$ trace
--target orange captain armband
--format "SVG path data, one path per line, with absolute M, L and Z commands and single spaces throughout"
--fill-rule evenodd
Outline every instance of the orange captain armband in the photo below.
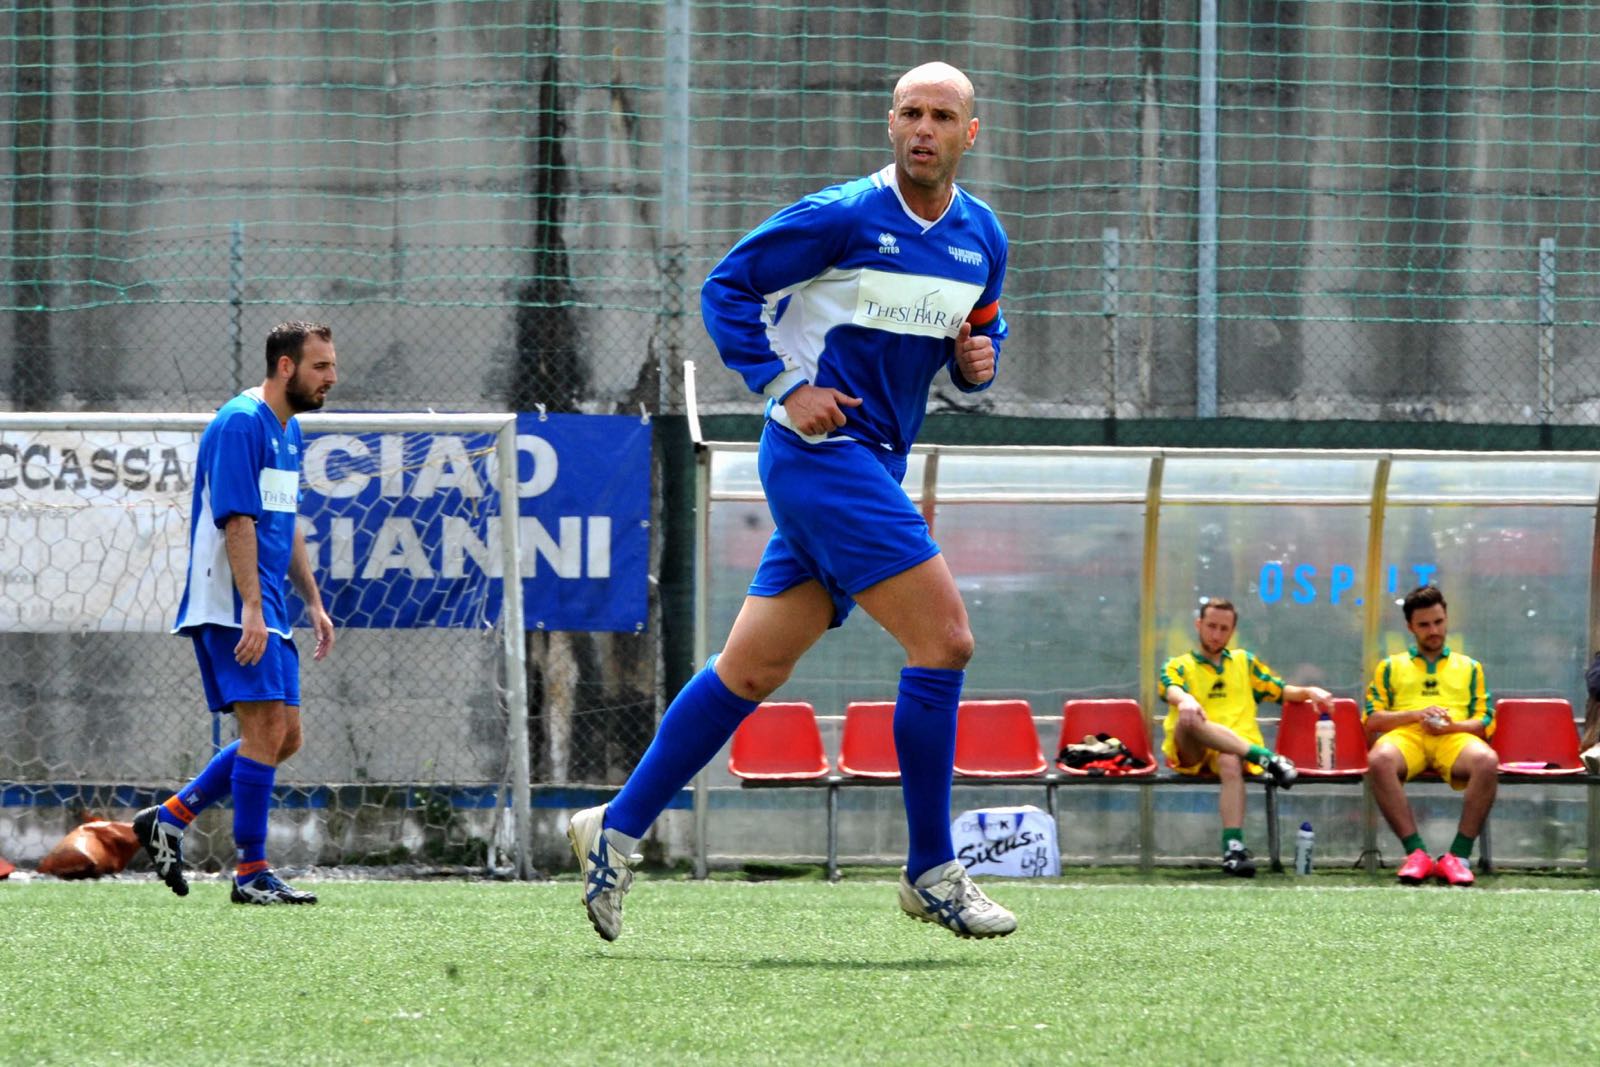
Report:
M 975 327 L 983 326 L 995 320 L 999 315 L 999 301 L 995 300 L 986 306 L 974 308 L 968 316 L 966 321 Z

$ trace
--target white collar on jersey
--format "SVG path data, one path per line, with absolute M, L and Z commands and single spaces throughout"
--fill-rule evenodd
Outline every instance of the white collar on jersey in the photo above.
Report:
M 897 183 L 894 163 L 891 163 L 878 172 L 876 177 L 886 186 L 893 191 L 905 214 L 919 226 L 921 232 L 925 233 L 940 222 L 949 212 L 957 197 L 962 195 L 959 186 L 952 185 L 952 197 L 939 218 L 931 221 L 924 218 L 909 208 L 905 201 Z

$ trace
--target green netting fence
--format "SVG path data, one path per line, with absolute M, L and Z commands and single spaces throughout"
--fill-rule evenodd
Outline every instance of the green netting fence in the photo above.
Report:
M 398 408 L 417 404 L 680 411 L 680 360 L 715 360 L 698 322 L 696 290 L 709 265 L 741 233 L 795 196 L 884 165 L 887 97 L 898 72 L 933 57 L 963 66 L 977 84 L 982 128 L 961 180 L 997 208 L 1013 240 L 1006 302 L 1014 330 L 1000 382 L 975 405 L 989 415 L 1172 420 L 1198 416 L 1572 426 L 1591 422 L 1600 401 L 1600 211 L 1592 194 L 1600 167 L 1600 14 L 1594 5 L 1116 0 L 1071 5 L 691 2 L 18 2 L 0 13 L 0 117 L 8 151 L 0 154 L 0 404 L 16 408 L 202 408 L 259 377 L 260 339 L 274 321 L 310 314 L 337 326 L 348 407 Z M 710 411 L 754 411 L 734 376 L 704 375 Z M 975 401 L 944 389 L 933 408 L 961 412 Z
M 936 388 L 927 437 L 943 441 L 1600 447 L 1600 29 L 1600 6 L 1585 4 L 1144 0 L 962 4 L 549 0 L 195 2 L 187 0 L 14 0 L 0 21 L 0 410 L 204 411 L 261 377 L 261 340 L 274 322 L 307 316 L 334 324 L 342 366 L 337 408 L 683 412 L 681 362 L 695 358 L 713 436 L 749 436 L 758 404 L 717 362 L 698 320 L 698 284 L 739 235 L 797 196 L 886 164 L 889 91 L 902 70 L 934 58 L 961 65 L 977 84 L 981 132 L 960 179 L 997 209 L 1013 240 L 1005 302 L 1013 330 L 996 387 L 976 397 Z M 534 727 L 569 715 L 576 741 L 567 772 L 535 771 L 552 782 L 619 783 L 690 660 L 685 471 L 663 469 L 659 550 L 646 635 L 542 633 L 528 639 Z M 130 784 L 100 734 L 50 711 L 69 704 L 90 722 L 198 696 L 177 647 L 147 658 L 132 641 L 0 633 L 11 680 L 0 716 L 26 744 L 58 739 L 75 770 L 31 769 L 27 787 Z M 399 853 L 458 852 L 461 812 L 429 793 L 392 835 Z M 344 650 L 376 702 L 398 645 L 386 635 Z M 662 456 L 679 463 L 688 452 L 681 419 L 657 420 Z M 357 747 L 311 716 L 315 753 Z M 462 669 L 458 656 L 411 654 L 417 673 Z M 356 782 L 362 775 L 308 762 L 305 781 Z

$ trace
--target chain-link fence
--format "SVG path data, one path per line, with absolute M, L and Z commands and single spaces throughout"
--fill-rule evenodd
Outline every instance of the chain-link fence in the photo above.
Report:
M 682 411 L 678 369 L 686 357 L 717 366 L 698 318 L 697 285 L 741 233 L 799 195 L 884 165 L 889 91 L 901 71 L 935 57 L 963 67 L 976 83 L 981 130 L 961 182 L 994 206 L 1012 238 L 1005 302 L 1013 330 L 996 387 L 975 397 L 936 387 L 931 411 L 984 417 L 929 421 L 929 437 L 1007 443 L 1051 420 L 1053 439 L 1169 444 L 1216 442 L 1224 417 L 1267 420 L 1232 437 L 1322 426 L 1319 443 L 1375 446 L 1400 423 L 1479 426 L 1482 444 L 1541 441 L 1525 431 L 1588 425 L 1600 402 L 1600 221 L 1592 192 L 1600 165 L 1600 7 L 1577 5 L 1198 3 L 1193 0 L 1102 0 L 1065 7 L 1014 2 L 914 10 L 883 4 L 457 0 L 451 3 L 19 3 L 0 12 L 0 119 L 10 151 L 0 154 L 0 410 L 201 411 L 261 378 L 261 339 L 275 321 L 309 317 L 334 324 L 343 374 L 332 404 L 346 410 Z M 550 633 L 529 636 L 534 753 L 555 716 L 574 739 L 562 781 L 619 782 L 650 735 L 666 669 L 659 604 L 649 635 Z M 734 374 L 702 375 L 702 410 L 730 415 L 758 410 Z M 59 634 L 6 637 L 38 662 L 71 662 L 76 639 Z M 656 542 L 651 574 L 683 553 Z
M 500 595 L 522 584 L 489 581 L 519 555 L 516 523 L 502 517 L 500 501 L 517 498 L 514 467 L 487 461 L 497 450 L 514 457 L 516 428 L 505 415 L 427 419 L 403 415 L 324 418 L 306 442 L 306 461 L 318 471 L 317 492 L 338 494 L 341 516 L 324 525 L 335 576 L 353 577 L 353 530 L 360 524 L 398 534 L 411 527 L 416 494 L 349 493 L 356 479 L 394 486 L 438 471 L 447 448 L 465 469 L 484 471 L 490 492 L 431 494 L 430 509 L 444 512 L 460 557 L 474 547 L 481 557 L 471 577 L 442 590 L 432 584 L 324 582 L 324 598 L 343 626 L 337 654 L 305 673 L 304 695 L 312 710 L 306 732 L 318 740 L 277 781 L 277 803 L 292 812 L 277 825 L 277 852 L 288 862 L 424 861 L 526 867 L 526 786 L 529 768 L 512 755 L 526 749 L 526 716 L 507 714 L 525 703 L 521 643 L 504 638 L 522 627 L 521 601 Z M 208 560 L 190 560 L 190 507 L 204 415 L 46 415 L 0 417 L 0 567 L 0 679 L 6 694 L 0 717 L 8 742 L 0 754 L 4 807 L 105 813 L 154 803 L 198 771 L 234 733 L 227 717 L 198 715 L 191 642 L 170 637 L 174 606 Z M 189 861 L 204 864 L 228 857 L 227 813 L 204 812 L 188 842 Z M 328 430 L 367 431 L 381 456 L 363 471 L 350 461 L 360 438 Z M 25 839 L 53 826 L 21 814 L 5 819 L 5 839 Z M 311 558 L 323 559 L 316 524 L 301 524 Z M 326 476 L 335 461 L 343 470 L 337 487 Z
M 577 2 L 50 4 L 29 0 L 2 16 L 0 52 L 13 75 L 0 103 L 12 150 L 3 161 L 11 225 L 0 229 L 3 401 L 16 408 L 203 408 L 255 372 L 254 349 L 271 322 L 306 312 L 337 323 L 349 372 L 340 403 L 363 407 L 480 403 L 575 410 L 676 409 L 670 372 L 685 353 L 707 354 L 694 293 L 709 264 L 743 231 L 797 195 L 883 165 L 888 94 L 898 72 L 933 56 L 964 66 L 977 84 L 982 128 L 962 180 L 996 207 L 1014 241 L 1006 299 L 1014 329 L 1004 374 L 977 409 L 997 415 L 1443 420 L 1489 423 L 1588 422 L 1600 388 L 1595 144 L 1600 143 L 1599 11 L 1589 5 L 1224 4 L 1214 24 L 1193 1 L 1125 0 L 1047 10 L 1020 3 L 912 11 L 874 3 L 836 5 Z M 730 375 L 706 384 L 714 407 L 749 410 L 741 383 Z

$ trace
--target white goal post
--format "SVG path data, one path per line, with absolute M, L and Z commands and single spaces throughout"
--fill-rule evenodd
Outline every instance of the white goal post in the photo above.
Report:
M 395 847 L 427 838 L 436 855 L 457 855 L 468 837 L 494 867 L 496 838 L 517 878 L 532 877 L 527 666 L 522 582 L 497 579 L 521 573 L 517 420 L 515 413 L 427 413 L 311 413 L 300 416 L 309 466 L 315 449 L 326 502 L 372 485 L 371 497 L 427 509 L 431 525 L 399 519 L 362 527 L 363 518 L 335 520 L 314 555 L 320 582 L 330 567 L 348 577 L 385 577 L 397 561 L 425 553 L 446 557 L 442 577 L 468 572 L 473 602 L 453 615 L 429 617 L 448 596 L 432 585 L 405 606 L 408 631 L 377 633 L 394 605 L 385 605 L 353 636 L 335 611 L 341 639 L 359 648 L 368 661 L 331 683 L 342 693 L 368 685 L 374 695 L 343 724 L 348 775 L 326 772 L 348 790 L 362 790 L 369 811 L 335 814 L 330 792 L 307 785 L 294 804 L 338 826 L 290 826 L 305 861 L 356 862 L 325 838 L 341 835 L 359 857 L 383 851 L 362 826 L 393 810 L 440 805 L 494 810 L 492 833 L 452 816 L 392 833 Z M 0 412 L 0 641 L 12 645 L 0 673 L 17 696 L 0 707 L 0 725 L 27 742 L 0 762 L 0 839 L 48 831 L 30 808 L 68 803 L 117 807 L 176 786 L 207 755 L 194 744 L 189 723 L 205 719 L 196 674 L 170 646 L 184 643 L 167 636 L 182 588 L 194 458 L 210 413 Z M 170 767 L 127 757 L 155 721 L 164 721 L 167 702 L 178 704 L 185 756 Z M 440 736 L 417 744 L 389 735 L 419 700 L 432 700 Z M 323 664 L 302 667 L 309 725 L 317 714 L 314 684 Z M 364 537 L 371 557 L 360 575 L 352 560 L 352 529 Z M 385 745 L 416 752 L 412 771 L 376 750 Z M 140 669 L 151 654 L 171 665 L 144 681 Z M 498 587 L 499 616 L 488 614 L 491 584 Z M 471 759 L 453 759 L 474 742 L 481 746 Z M 496 629 L 495 650 L 480 643 Z M 302 504 L 302 527 L 315 520 Z M 509 835 L 499 821 L 508 805 Z M 380 581 L 364 592 L 384 596 Z

